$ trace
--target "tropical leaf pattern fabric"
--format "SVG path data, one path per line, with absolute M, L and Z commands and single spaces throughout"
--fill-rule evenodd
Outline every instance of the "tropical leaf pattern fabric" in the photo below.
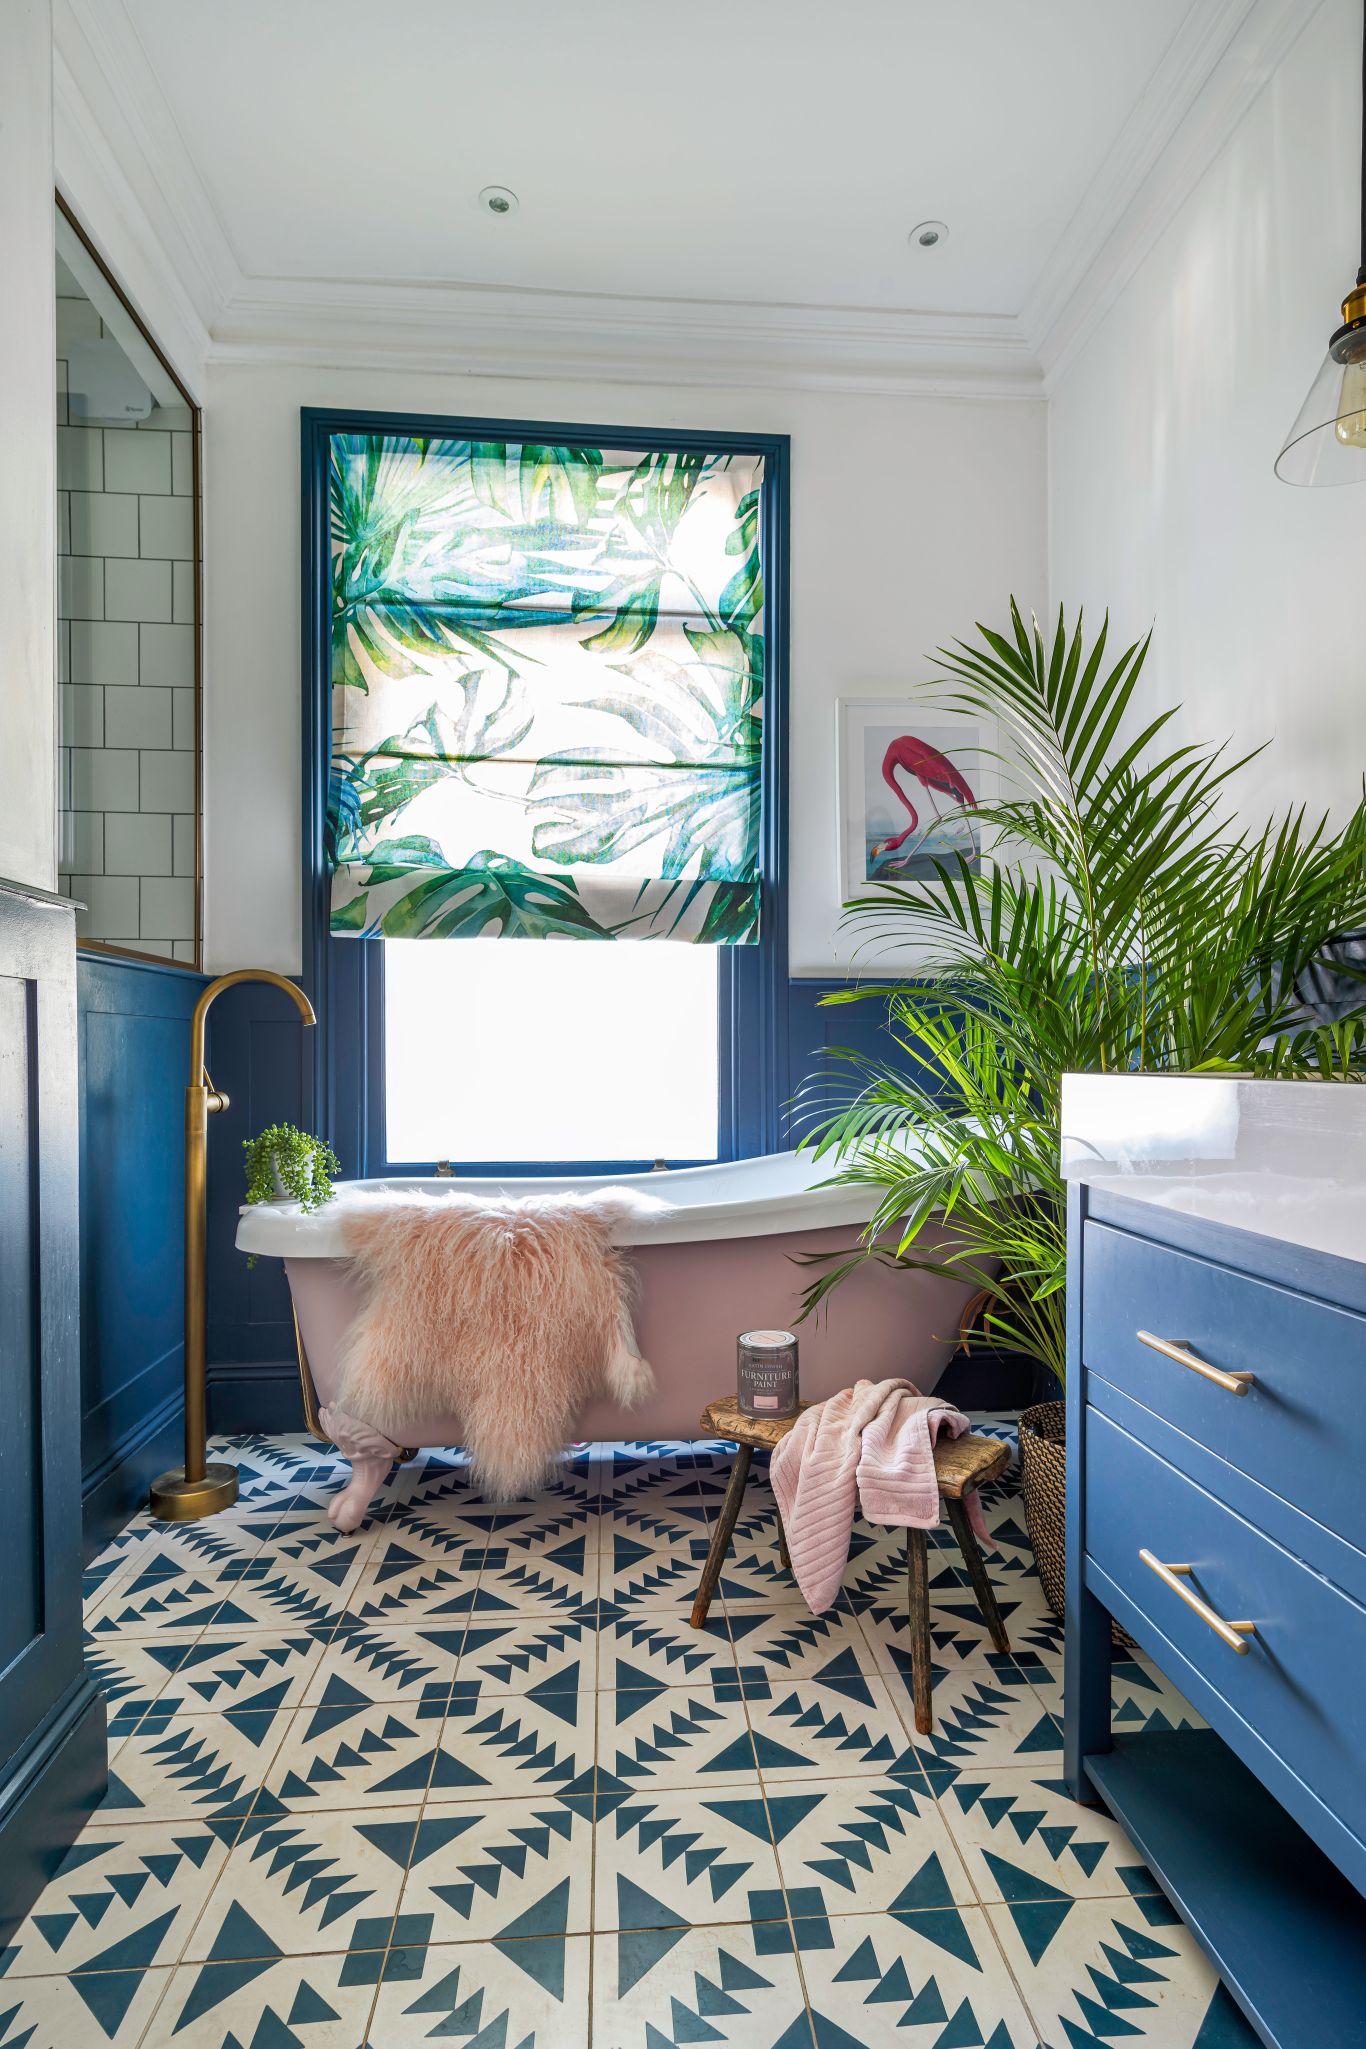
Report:
M 758 939 L 764 654 L 761 531 L 762 456 L 684 451 L 650 452 L 336 433 L 330 455 L 332 753 L 327 828 L 333 933 L 401 937 L 517 936 L 745 943 Z

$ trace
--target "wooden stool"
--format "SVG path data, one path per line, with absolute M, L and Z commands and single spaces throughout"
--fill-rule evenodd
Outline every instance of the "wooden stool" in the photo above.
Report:
M 996 1651 L 1009 1652 L 1008 1638 L 982 1554 L 967 1514 L 965 1495 L 994 1478 L 1009 1464 L 1010 1449 L 997 1439 L 966 1434 L 955 1439 L 941 1437 L 935 1447 L 936 1479 L 975 1595 Z M 704 1436 L 732 1440 L 737 1444 L 736 1457 L 691 1614 L 691 1627 L 701 1629 L 705 1624 L 738 1516 L 755 1448 L 772 1450 L 793 1427 L 796 1417 L 768 1422 L 741 1414 L 735 1394 L 710 1403 L 700 1419 Z M 907 1528 L 906 1541 L 913 1706 L 917 1733 L 930 1734 L 932 1727 L 927 1531 Z M 791 1567 L 780 1515 L 779 1544 L 783 1566 Z

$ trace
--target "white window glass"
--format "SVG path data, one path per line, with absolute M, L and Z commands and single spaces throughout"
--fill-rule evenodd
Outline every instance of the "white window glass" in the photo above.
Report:
M 384 941 L 387 1155 L 393 1162 L 571 1162 L 714 1159 L 717 1151 L 717 948 L 699 944 L 606 944 L 490 938 L 446 942 Z

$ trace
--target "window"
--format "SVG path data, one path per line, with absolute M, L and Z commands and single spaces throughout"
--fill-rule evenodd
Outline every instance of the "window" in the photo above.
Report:
M 786 1086 L 783 806 L 785 439 L 305 412 L 305 617 L 306 975 L 323 999 L 315 1094 L 320 1118 L 368 1174 L 448 1157 L 470 1168 L 522 1163 L 545 1169 L 734 1157 L 778 1147 Z M 354 1148 L 344 1125 L 358 1094 Z
M 718 1139 L 718 948 L 684 945 L 615 947 L 478 940 L 457 947 L 388 940 L 384 945 L 386 1143 L 390 1162 L 409 1163 L 439 1156 L 460 1163 L 624 1163 L 666 1158 L 672 1163 L 715 1159 Z

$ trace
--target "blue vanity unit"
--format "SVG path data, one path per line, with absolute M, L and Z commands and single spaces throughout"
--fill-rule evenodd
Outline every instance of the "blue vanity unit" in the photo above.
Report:
M 1103 1803 L 1121 1821 L 1218 1969 L 1262 2041 L 1276 2049 L 1359 2049 L 1366 2040 L 1366 1342 L 1366 1087 L 1191 1077 L 1068 1077 L 1063 1095 L 1064 1166 L 1069 1182 L 1067 1777 L 1078 1800 Z M 1133 1735 L 1111 1730 L 1109 1670 L 1114 1617 L 1210 1726 Z

